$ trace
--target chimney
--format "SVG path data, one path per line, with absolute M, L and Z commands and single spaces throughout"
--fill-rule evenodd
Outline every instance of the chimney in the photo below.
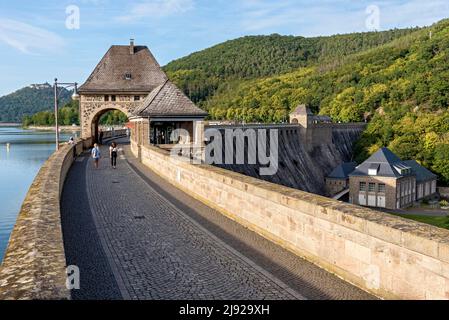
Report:
M 132 56 L 135 52 L 134 47 L 134 39 L 130 39 L 130 53 Z

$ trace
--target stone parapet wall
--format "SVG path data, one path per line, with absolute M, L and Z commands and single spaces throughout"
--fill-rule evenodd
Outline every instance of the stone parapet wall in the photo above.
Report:
M 85 142 L 80 140 L 75 146 L 64 145 L 58 152 L 54 153 L 42 167 L 33 182 L 26 196 L 9 241 L 8 247 L 2 264 L 0 268 L 0 300 L 31 300 L 70 299 L 70 292 L 66 287 L 66 264 L 60 217 L 60 198 L 66 176 L 74 160 L 74 148 L 78 155 L 83 151 Z
M 360 129 L 362 130 L 366 128 L 367 124 L 368 123 L 334 123 L 333 122 L 332 127 L 334 130 L 339 129 Z
M 117 137 L 125 136 L 127 131 L 126 129 L 117 129 L 119 130 L 109 131 L 104 131 L 103 134 L 103 139 L 109 139 Z
M 380 297 L 391 299 L 449 299 L 449 231 L 371 210 L 288 188 L 207 165 L 192 165 L 170 157 L 166 151 L 150 146 L 140 146 L 142 163 L 174 185 L 245 226 L 284 247 L 352 283 Z M 131 149 L 136 153 L 137 145 Z

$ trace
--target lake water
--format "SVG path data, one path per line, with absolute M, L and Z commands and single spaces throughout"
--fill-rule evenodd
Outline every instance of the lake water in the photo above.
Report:
M 0 127 L 0 263 L 3 258 L 10 234 L 13 228 L 22 203 L 31 184 L 40 168 L 43 164 L 55 150 L 55 134 L 51 132 L 41 132 L 30 130 L 26 130 L 16 127 Z M 60 137 L 61 141 L 67 141 L 72 134 L 68 133 L 61 133 Z M 9 151 L 5 144 L 10 143 Z

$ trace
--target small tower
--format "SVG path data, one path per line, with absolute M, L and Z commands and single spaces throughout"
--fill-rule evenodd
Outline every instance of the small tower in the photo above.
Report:
M 290 115 L 290 123 L 293 124 L 298 124 L 304 128 L 305 129 L 312 127 L 314 114 L 312 112 L 306 105 L 302 104 L 297 107 Z

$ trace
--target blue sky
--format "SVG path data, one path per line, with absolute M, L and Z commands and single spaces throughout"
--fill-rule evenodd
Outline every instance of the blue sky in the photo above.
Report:
M 449 0 L 382 0 L 376 1 L 354 0 L 212 0 L 131 0 L 126 1 L 112 0 L 42 0 L 38 1 L 20 0 L 0 0 L 0 96 L 32 83 L 50 82 L 56 77 L 65 82 L 84 82 L 101 57 L 112 44 L 127 44 L 131 37 L 136 39 L 136 43 L 149 46 L 161 65 L 175 59 L 224 41 L 246 35 L 278 33 L 288 35 L 314 36 L 361 31 L 368 31 L 372 28 L 386 29 L 428 25 L 449 16 Z M 73 8 L 79 8 L 79 21 Z

